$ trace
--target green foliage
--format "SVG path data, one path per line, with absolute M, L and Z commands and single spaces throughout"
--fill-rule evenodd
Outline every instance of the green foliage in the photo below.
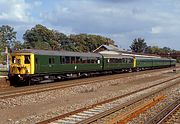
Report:
M 167 53 L 172 52 L 171 48 L 167 47 L 163 47 L 162 50 L 163 53 Z
M 6 60 L 6 55 L 4 54 L 3 55 L 1 54 L 3 51 L 4 53 L 6 48 L 7 46 L 8 50 L 13 49 L 15 45 L 16 47 L 18 42 L 16 40 L 16 32 L 13 30 L 15 29 L 7 25 L 3 25 L 0 27 L 0 60 L 1 62 L 5 62 Z
M 27 48 L 44 49 L 53 50 L 60 50 L 59 45 L 62 39 L 66 39 L 66 35 L 62 33 L 57 32 L 59 31 L 51 30 L 42 25 L 39 24 L 37 25 L 30 30 L 27 30 L 23 36 L 24 41 L 25 39 L 24 46 Z
M 30 30 L 27 30 L 25 34 L 23 36 L 24 41 L 25 39 L 24 45 L 26 48 L 39 49 L 58 50 L 76 51 L 87 52 L 91 52 L 98 47 L 103 44 L 108 44 L 106 45 L 113 44 L 114 44 L 114 41 L 108 38 L 102 36 L 96 35 L 81 34 L 75 35 L 70 35 L 69 37 L 64 34 L 59 32 L 55 30 L 51 30 L 46 28 L 46 27 L 39 24 L 38 24 Z
M 83 34 L 79 34 L 77 35 L 70 35 L 70 40 L 73 41 L 74 41 L 75 45 L 74 44 L 75 49 L 80 51 L 83 52 L 91 52 L 101 45 L 104 44 L 108 45 L 110 44 L 114 45 L 114 41 L 108 38 L 102 36 L 96 35 Z
M 55 41 L 58 41 L 56 42 L 61 43 L 62 40 L 68 40 L 68 38 L 65 34 L 61 33 L 56 30 L 52 30 L 54 36 L 53 36 Z
M 38 42 L 42 42 L 43 45 L 43 42 L 47 42 L 48 46 L 50 41 L 50 40 L 53 35 L 51 31 L 44 26 L 43 26 L 39 24 L 37 25 L 30 30 L 27 30 L 23 36 L 23 38 L 25 41 L 24 43 L 25 47 L 36 48 L 41 45 L 39 45 L 40 43 Z
M 0 64 L 2 61 L 2 56 L 0 53 Z M 1 53 L 1 50 L 0 52 Z
M 4 49 L 0 49 L 4 51 L 6 47 L 11 48 L 13 47 L 14 43 L 16 40 L 16 32 L 12 30 L 14 30 L 15 29 L 7 25 L 2 25 L 0 28 L 0 47 Z
M 152 54 L 167 54 L 172 52 L 176 52 L 176 51 L 171 49 L 168 47 L 159 48 L 158 46 L 148 46 L 147 49 L 147 53 Z
M 1 45 L 0 48 L 0 60 L 1 62 L 2 58 L 1 52 L 3 51 Z M 0 34 L 0 43 L 2 39 L 1 35 Z
M 47 42 L 43 42 L 37 41 L 35 47 L 35 49 L 48 49 L 46 50 L 51 49 L 51 47 Z
M 140 53 L 145 52 L 146 48 L 147 50 L 147 45 L 144 39 L 140 38 L 136 39 L 134 39 L 130 47 L 133 52 Z
M 161 52 L 161 49 L 157 46 L 152 46 L 151 48 L 151 52 L 149 53 L 153 54 L 157 54 Z
M 24 48 L 23 44 L 19 41 L 15 41 L 13 46 L 12 50 L 20 50 Z

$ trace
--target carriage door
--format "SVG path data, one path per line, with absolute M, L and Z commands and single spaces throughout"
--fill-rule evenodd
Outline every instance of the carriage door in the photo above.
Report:
M 35 58 L 35 72 L 36 72 L 40 71 L 38 69 L 38 58 Z
M 55 65 L 54 67 L 55 63 L 55 58 L 53 57 L 49 57 L 48 72 L 49 71 L 50 72 L 54 72 L 55 68 Z

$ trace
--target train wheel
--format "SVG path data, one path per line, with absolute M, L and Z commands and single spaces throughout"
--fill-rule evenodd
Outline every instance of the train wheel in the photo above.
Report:
M 9 77 L 10 85 L 13 86 L 18 86 L 19 84 L 19 78 L 16 74 L 15 76 Z
M 133 72 L 131 68 L 129 70 L 130 73 Z
M 30 77 L 27 77 L 24 82 L 24 85 L 29 86 L 32 84 L 32 81 Z

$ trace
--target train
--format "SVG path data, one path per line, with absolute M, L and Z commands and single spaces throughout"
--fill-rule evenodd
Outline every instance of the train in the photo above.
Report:
M 40 82 L 47 80 L 57 80 L 70 77 L 76 77 L 87 76 L 92 74 L 113 72 L 122 71 L 135 71 L 149 69 L 168 67 L 175 66 L 176 64 L 176 59 L 145 56 L 140 56 L 124 55 L 120 53 L 117 53 L 109 51 L 104 51 L 97 53 L 74 52 L 64 51 L 37 50 L 33 49 L 24 49 L 19 51 L 15 51 L 10 54 L 10 61 L 9 80 L 13 83 L 22 82 L 28 84 Z

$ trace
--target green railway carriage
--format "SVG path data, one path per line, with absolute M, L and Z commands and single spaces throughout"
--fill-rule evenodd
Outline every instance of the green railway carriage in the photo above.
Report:
M 175 66 L 176 64 L 176 59 L 170 59 L 171 66 Z
M 92 74 L 92 73 L 109 72 L 137 70 L 141 69 L 163 67 L 175 66 L 177 60 L 173 59 L 156 57 L 151 57 L 139 55 L 124 55 L 120 53 L 112 51 L 103 51 L 99 53 L 84 53 L 78 52 L 56 51 L 40 50 L 24 49 L 26 50 L 16 51 L 10 54 L 10 68 L 9 77 L 10 81 L 21 81 L 29 83 L 33 81 L 34 82 L 39 82 L 45 80 L 51 80 L 60 79 L 66 77 L 70 77 L 74 76 L 76 77 L 84 75 Z
M 34 52 L 35 56 L 35 73 L 59 73 L 63 74 L 70 73 L 95 71 L 101 71 L 102 69 L 102 57 L 100 54 L 90 53 L 69 52 L 63 51 L 42 51 L 40 51 L 39 50 Z
M 153 58 L 153 67 L 164 67 L 171 66 L 171 64 L 170 59 L 166 58 Z
M 14 76 L 18 77 L 17 76 L 21 79 L 23 79 L 28 76 L 29 77 L 36 77 L 36 81 L 37 80 L 42 80 L 42 78 L 51 76 L 51 78 L 55 79 L 61 77 L 73 74 L 79 74 L 83 73 L 90 72 L 102 71 L 102 55 L 94 53 L 85 53 L 75 52 L 57 51 L 37 50 L 26 49 L 26 50 L 17 51 L 11 54 L 10 73 L 12 77 Z M 41 78 L 37 78 L 37 77 L 39 77 Z
M 175 66 L 176 62 L 175 59 L 164 58 L 156 57 L 136 57 L 136 66 L 137 70 L 139 68 L 157 68 L 164 67 Z
M 136 68 L 151 68 L 153 65 L 153 59 L 151 58 L 140 57 L 136 57 Z
M 124 56 L 119 54 L 115 55 L 117 54 L 102 54 L 104 59 L 103 68 L 103 70 L 107 71 L 108 70 L 120 70 L 124 69 L 131 70 L 133 68 L 134 64 L 133 57 L 128 56 Z

